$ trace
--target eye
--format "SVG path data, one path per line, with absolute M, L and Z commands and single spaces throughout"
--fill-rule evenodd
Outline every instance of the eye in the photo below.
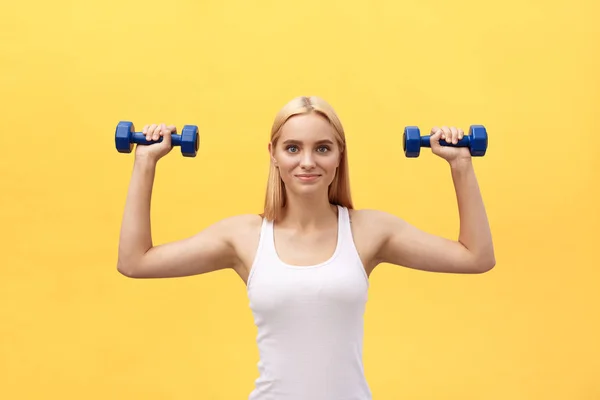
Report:
M 318 148 L 318 152 L 319 151 L 324 153 L 329 151 L 330 150 L 328 146 L 321 146 Z
M 289 145 L 286 147 L 286 151 L 292 152 L 292 153 L 296 151 L 291 151 L 292 149 L 296 150 L 299 148 L 295 145 Z

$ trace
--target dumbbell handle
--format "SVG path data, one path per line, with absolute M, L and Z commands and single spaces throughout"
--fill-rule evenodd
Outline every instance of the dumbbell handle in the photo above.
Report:
M 161 143 L 163 139 L 161 135 L 158 140 L 151 141 L 146 140 L 146 135 L 142 132 L 136 132 L 132 134 L 131 142 L 136 144 L 143 145 L 150 145 L 156 143 Z M 171 142 L 173 146 L 181 146 L 181 141 L 182 135 L 171 133 Z
M 458 144 L 449 143 L 444 140 L 440 140 L 439 143 L 441 146 L 456 147 L 470 147 L 472 137 L 470 135 L 466 135 L 456 143 Z M 430 138 L 431 140 L 431 134 L 426 136 L 420 136 L 420 143 L 421 147 L 426 147 L 431 148 Z

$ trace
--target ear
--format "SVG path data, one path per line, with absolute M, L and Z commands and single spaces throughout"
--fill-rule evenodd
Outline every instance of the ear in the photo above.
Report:
M 277 167 L 277 162 L 274 156 L 274 147 L 272 144 L 272 142 L 269 142 L 268 145 L 268 149 L 271 160 L 276 167 Z
M 337 168 L 341 165 L 342 159 L 344 156 L 344 147 L 340 148 L 340 151 L 338 159 L 336 168 Z

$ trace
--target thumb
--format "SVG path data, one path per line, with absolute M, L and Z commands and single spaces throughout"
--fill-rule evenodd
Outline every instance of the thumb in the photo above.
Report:
M 439 141 L 441 136 L 443 132 L 439 127 L 433 127 L 431 131 L 430 140 L 430 144 L 431 148 L 438 147 L 440 147 Z
M 171 133 L 176 133 L 176 127 L 172 125 L 167 126 L 163 124 L 161 128 L 161 136 L 163 136 L 163 142 L 165 146 L 170 147 L 171 147 L 172 143 Z

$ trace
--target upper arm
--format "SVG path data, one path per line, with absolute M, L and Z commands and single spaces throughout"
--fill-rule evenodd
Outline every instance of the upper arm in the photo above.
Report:
M 380 232 L 380 245 L 376 254 L 378 262 L 393 264 L 424 271 L 448 273 L 480 273 L 486 271 L 478 265 L 473 254 L 460 242 L 434 235 L 419 229 L 402 219 L 393 215 L 383 212 L 373 212 L 374 228 Z
M 137 278 L 162 278 L 179 277 L 202 274 L 214 271 L 230 268 L 235 268 L 239 260 L 233 241 L 233 234 L 244 222 L 246 216 L 237 216 L 221 220 L 209 226 L 193 236 L 181 240 L 154 246 L 143 255 L 135 265 L 119 267 L 119 271 L 128 277 Z

